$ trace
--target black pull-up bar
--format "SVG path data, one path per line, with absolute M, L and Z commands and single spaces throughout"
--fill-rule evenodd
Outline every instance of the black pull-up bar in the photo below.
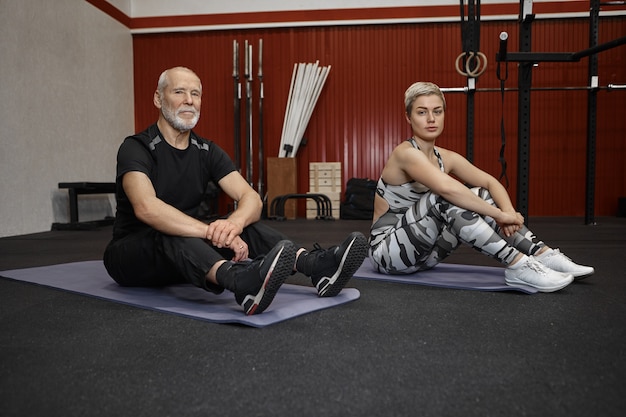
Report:
M 496 61 L 499 62 L 505 61 L 510 62 L 531 62 L 535 63 L 544 62 L 578 62 L 582 58 L 625 44 L 626 44 L 626 37 L 622 37 L 602 44 L 573 53 L 571 52 L 562 53 L 536 52 L 509 52 L 505 54 L 504 59 L 501 59 L 501 53 L 496 53 Z

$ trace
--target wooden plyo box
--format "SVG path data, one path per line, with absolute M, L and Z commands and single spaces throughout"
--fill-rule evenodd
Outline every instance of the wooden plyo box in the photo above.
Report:
M 341 170 L 341 162 L 311 162 L 309 165 L 309 193 L 313 193 L 326 194 L 331 201 L 332 207 L 332 214 L 334 218 L 339 219 L 339 212 L 342 187 Z M 317 215 L 317 207 L 314 201 L 307 199 L 307 208 L 306 219 L 314 219 Z
M 268 210 L 275 197 L 282 195 L 297 193 L 297 168 L 296 159 L 292 157 L 285 158 L 271 157 L 267 159 L 267 202 Z M 288 200 L 285 204 L 285 218 L 294 220 L 297 216 L 297 200 Z
M 312 192 L 322 193 L 329 192 L 341 192 L 342 185 L 341 176 L 341 162 L 330 162 L 326 163 L 318 162 L 311 162 L 309 165 L 309 191 Z

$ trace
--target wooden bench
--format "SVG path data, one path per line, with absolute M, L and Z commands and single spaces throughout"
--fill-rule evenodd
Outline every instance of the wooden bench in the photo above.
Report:
M 62 182 L 58 184 L 59 189 L 68 189 L 69 199 L 70 219 L 70 223 L 52 223 L 52 230 L 73 230 L 92 229 L 101 226 L 113 224 L 114 218 L 108 216 L 104 219 L 100 220 L 81 222 L 79 221 L 78 204 L 78 195 L 93 194 L 106 194 L 115 193 L 116 186 L 115 183 L 105 182 Z

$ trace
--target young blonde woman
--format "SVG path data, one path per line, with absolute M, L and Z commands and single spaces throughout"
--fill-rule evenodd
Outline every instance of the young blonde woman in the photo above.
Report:
M 371 231 L 369 258 L 379 272 L 390 274 L 409 274 L 432 268 L 444 259 L 463 243 L 499 261 L 505 266 L 504 275 L 506 284 L 531 286 L 542 292 L 558 291 L 576 280 L 594 273 L 594 268 L 576 264 L 557 249 L 552 249 L 542 242 L 525 226 L 523 216 L 515 210 L 506 189 L 491 175 L 479 169 L 458 153 L 436 146 L 435 142 L 443 131 L 446 108 L 445 97 L 437 85 L 426 82 L 416 82 L 405 91 L 406 120 L 410 124 L 413 136 L 396 147 L 391 154 L 378 180 Z

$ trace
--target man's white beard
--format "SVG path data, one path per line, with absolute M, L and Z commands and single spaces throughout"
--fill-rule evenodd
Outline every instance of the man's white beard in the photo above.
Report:
M 182 108 L 175 112 L 167 106 L 162 106 L 162 112 L 165 119 L 171 124 L 173 128 L 179 131 L 187 131 L 193 129 L 196 125 L 198 121 L 201 113 L 193 108 Z M 182 119 L 178 114 L 185 111 L 193 111 L 194 117 L 190 120 Z

